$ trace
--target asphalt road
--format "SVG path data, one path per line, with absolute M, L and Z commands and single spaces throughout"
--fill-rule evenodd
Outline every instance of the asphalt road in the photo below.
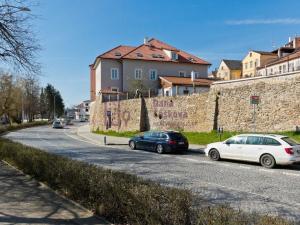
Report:
M 202 154 L 194 152 L 186 154 L 166 154 L 160 155 L 155 153 L 143 151 L 132 151 L 126 146 L 105 147 L 97 146 L 76 135 L 76 124 L 75 126 L 59 130 L 48 127 L 38 127 L 26 129 L 10 133 L 5 136 L 12 140 L 17 141 L 30 146 L 37 147 L 49 152 L 92 163 L 111 169 L 126 171 L 161 183 L 165 185 L 188 189 L 193 191 L 198 196 L 211 204 L 220 203 L 225 204 L 229 204 L 234 207 L 247 211 L 283 216 L 293 220 L 300 221 L 300 165 L 287 166 L 269 170 L 263 168 L 257 164 L 229 161 L 211 162 Z

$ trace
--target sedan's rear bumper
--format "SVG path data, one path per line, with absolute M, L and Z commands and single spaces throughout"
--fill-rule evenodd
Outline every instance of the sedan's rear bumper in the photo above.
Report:
M 189 147 L 188 145 L 167 145 L 166 147 L 166 151 L 169 152 L 173 152 L 186 151 L 190 148 Z

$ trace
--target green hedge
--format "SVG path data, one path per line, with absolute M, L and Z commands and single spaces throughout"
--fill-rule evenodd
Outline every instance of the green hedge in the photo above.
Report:
M 192 224 L 203 225 L 243 224 L 276 225 L 286 225 L 290 223 L 279 218 L 249 214 L 234 210 L 226 206 L 196 209 L 192 205 L 192 195 L 189 191 L 173 188 L 165 187 L 150 181 L 145 181 L 138 177 L 121 172 L 113 171 L 78 161 L 47 153 L 43 151 L 11 142 L 5 139 L 0 139 L 0 159 L 4 160 L 17 167 L 25 173 L 30 175 L 38 180 L 47 184 L 54 189 L 57 190 L 69 198 L 76 201 L 99 215 L 104 217 L 114 223 L 123 224 L 159 225 L 161 224 L 188 225 Z
M 38 180 L 47 184 L 54 189 L 60 191 L 69 198 L 76 201 L 100 215 L 115 223 L 144 224 L 151 224 L 155 225 L 162 224 L 190 224 L 191 196 L 187 191 L 163 187 L 155 183 L 144 181 L 136 176 L 101 168 L 81 162 L 50 154 L 39 150 L 2 140 L 0 151 L 0 159 L 7 161 Z
M 21 129 L 26 128 L 37 126 L 46 125 L 50 123 L 47 121 L 34 121 L 34 122 L 18 124 L 6 125 L 0 125 L 0 135 L 5 133 L 9 131 L 13 131 Z

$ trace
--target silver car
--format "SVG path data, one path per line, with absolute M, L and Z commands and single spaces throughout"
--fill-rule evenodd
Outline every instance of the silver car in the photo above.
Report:
M 62 122 L 60 121 L 54 121 L 52 125 L 52 128 L 63 128 L 64 126 Z

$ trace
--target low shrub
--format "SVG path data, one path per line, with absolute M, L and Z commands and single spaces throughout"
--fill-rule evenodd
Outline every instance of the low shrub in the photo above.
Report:
M 21 170 L 63 194 L 67 197 L 77 202 L 114 223 L 150 225 L 170 224 L 187 225 L 193 224 L 200 225 L 244 225 L 248 224 L 267 225 L 287 225 L 291 223 L 280 218 L 250 214 L 235 210 L 227 206 L 208 207 L 199 209 L 192 207 L 192 195 L 189 191 L 173 188 L 165 187 L 150 181 L 146 181 L 134 175 L 130 175 L 125 173 L 102 168 L 97 166 L 51 154 L 34 148 L 11 142 L 5 139 L 0 139 L 0 159 L 8 162 Z
M 32 122 L 19 124 L 5 125 L 0 125 L 0 135 L 10 131 L 13 131 L 21 129 L 26 128 L 37 126 L 46 125 L 50 122 L 47 121 L 36 121 Z
M 96 166 L 54 155 L 32 148 L 18 144 L 2 140 L 0 147 L 0 159 L 5 160 L 38 180 L 47 184 L 54 189 L 59 191 L 71 199 L 76 201 L 91 210 L 115 223 L 144 224 L 158 225 L 159 224 L 190 224 L 191 195 L 188 191 L 164 187 L 149 181 L 145 181 L 133 175 L 101 168 Z

